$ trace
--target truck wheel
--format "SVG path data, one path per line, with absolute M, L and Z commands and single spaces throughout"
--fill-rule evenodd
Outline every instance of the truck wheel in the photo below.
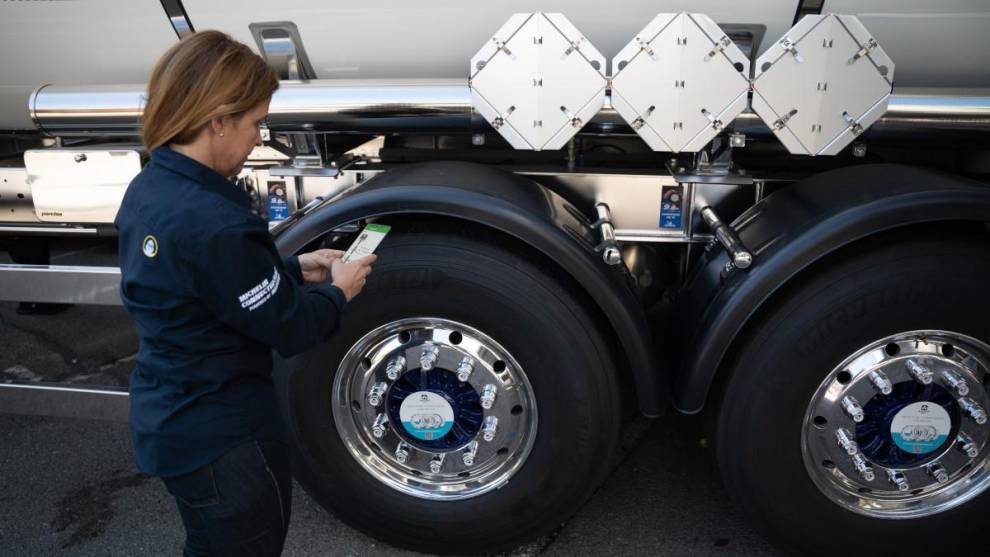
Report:
M 582 302 L 559 282 L 523 258 L 497 246 L 450 234 L 400 233 L 387 237 L 366 288 L 349 306 L 338 333 L 312 353 L 285 362 L 284 408 L 296 453 L 297 478 L 317 501 L 344 521 L 373 536 L 399 546 L 440 553 L 491 552 L 510 548 L 554 529 L 577 510 L 603 480 L 616 445 L 620 415 L 615 372 L 606 344 Z
M 990 508 L 990 428 L 987 423 L 990 358 L 990 298 L 987 294 L 990 248 L 961 241 L 914 240 L 879 246 L 830 266 L 785 294 L 763 317 L 737 356 L 714 420 L 717 460 L 728 488 L 769 537 L 802 554 L 934 555 L 978 547 Z

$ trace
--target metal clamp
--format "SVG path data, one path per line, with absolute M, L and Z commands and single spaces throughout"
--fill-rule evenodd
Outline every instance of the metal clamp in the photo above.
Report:
M 792 117 L 798 113 L 798 109 L 792 109 L 786 114 L 782 116 L 772 123 L 772 128 L 774 131 L 778 131 L 785 127 L 787 123 Z
M 622 261 L 621 252 L 617 243 L 613 223 L 612 225 L 610 210 L 607 204 L 601 203 L 597 203 L 595 208 L 599 218 L 594 225 L 600 230 L 602 241 L 595 249 L 602 252 L 604 262 L 609 265 L 619 265 Z
M 874 38 L 870 38 L 865 45 L 864 45 L 848 60 L 848 64 L 853 64 L 859 59 L 865 56 L 873 49 L 879 46 Z
M 853 133 L 854 135 L 858 135 L 862 133 L 864 129 L 851 115 L 844 111 L 842 114 L 843 118 L 849 126 L 849 128 Z
M 721 220 L 710 206 L 705 206 L 700 210 L 700 214 L 712 231 L 718 241 L 727 252 L 733 265 L 739 269 L 745 269 L 751 266 L 753 259 L 752 253 L 747 249 L 733 229 Z
M 789 37 L 785 37 L 780 40 L 780 44 L 785 52 L 788 52 L 792 54 L 796 62 L 803 63 L 804 59 L 799 53 L 796 48 L 796 44 L 791 41 Z
M 704 57 L 704 61 L 707 62 L 714 58 L 718 54 L 723 52 L 731 43 L 731 41 L 728 36 L 723 36 L 715 45 L 712 50 L 708 52 L 706 56 Z

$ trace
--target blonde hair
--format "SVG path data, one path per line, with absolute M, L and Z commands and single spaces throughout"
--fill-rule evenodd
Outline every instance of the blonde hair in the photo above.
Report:
M 278 77 L 273 69 L 247 46 L 218 31 L 203 31 L 191 34 L 167 50 L 156 63 L 149 80 L 146 104 L 141 118 L 143 142 L 149 151 L 170 143 L 185 144 L 193 141 L 201 129 L 213 119 L 226 116 L 236 117 L 270 98 L 279 85 Z

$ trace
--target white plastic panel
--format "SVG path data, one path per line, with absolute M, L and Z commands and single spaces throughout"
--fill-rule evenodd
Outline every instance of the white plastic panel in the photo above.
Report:
M 551 150 L 561 148 L 604 105 L 606 84 L 604 58 L 562 14 L 531 13 L 513 15 L 471 60 L 471 91 L 473 103 L 478 112 L 516 149 Z
M 792 154 L 835 155 L 885 113 L 892 86 L 895 65 L 855 16 L 829 14 L 805 17 L 761 56 L 757 62 L 752 105 L 754 110 L 767 124 Z
M 748 89 L 749 61 L 710 18 L 703 14 L 658 14 L 612 61 L 612 105 L 654 151 L 695 152 L 701 149 L 719 133 L 721 129 L 745 109 Z
M 131 181 L 141 170 L 140 147 L 123 147 L 117 148 L 46 149 L 30 150 L 23 155 L 36 213 L 39 219 L 46 222 L 113 223 L 125 191 Z

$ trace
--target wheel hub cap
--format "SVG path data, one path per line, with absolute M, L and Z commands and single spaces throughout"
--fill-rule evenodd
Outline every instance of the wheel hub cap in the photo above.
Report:
M 946 331 L 913 331 L 880 339 L 849 356 L 825 378 L 809 404 L 802 428 L 802 457 L 813 483 L 832 501 L 856 513 L 883 518 L 912 518 L 936 514 L 968 501 L 990 487 L 990 429 L 987 424 L 990 347 L 974 338 Z

